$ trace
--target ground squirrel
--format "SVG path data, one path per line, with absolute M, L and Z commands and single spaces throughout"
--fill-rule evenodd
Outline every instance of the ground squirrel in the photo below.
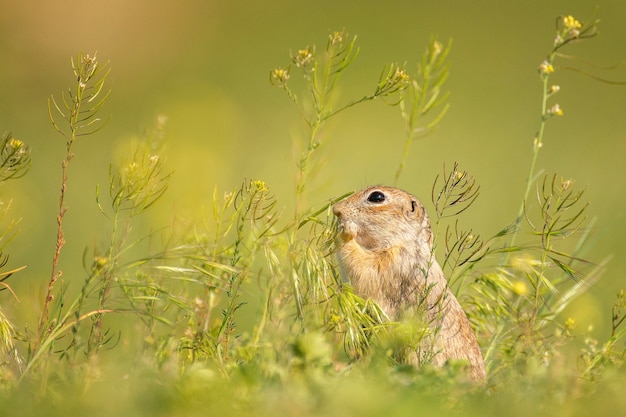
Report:
M 414 196 L 397 188 L 374 186 L 361 191 L 336 204 L 333 211 L 339 222 L 339 234 L 338 257 L 358 296 L 375 301 L 391 320 L 397 320 L 418 308 L 429 327 L 433 329 L 432 344 L 433 350 L 432 363 L 439 367 L 451 359 L 467 360 L 469 364 L 469 377 L 479 382 L 485 378 L 484 361 L 474 333 L 467 317 L 456 298 L 449 289 L 441 267 L 434 258 L 431 227 L 429 218 L 423 206 Z M 410 362 L 419 362 L 415 358 Z

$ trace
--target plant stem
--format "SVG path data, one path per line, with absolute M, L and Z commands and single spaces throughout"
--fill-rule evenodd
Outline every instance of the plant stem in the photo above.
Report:
M 66 140 L 66 155 L 62 163 L 61 188 L 59 202 L 59 210 L 57 216 L 57 235 L 55 249 L 53 256 L 51 272 L 46 295 L 43 305 L 38 328 L 38 338 L 34 347 L 35 351 L 40 347 L 49 332 L 46 328 L 49 322 L 49 313 L 50 305 L 54 297 L 53 293 L 56 283 L 63 273 L 58 268 L 61 250 L 65 244 L 63 221 L 67 208 L 65 201 L 67 192 L 68 172 L 69 165 L 74 156 L 72 152 L 72 146 L 77 137 L 81 135 L 79 129 L 89 126 L 99 119 L 92 118 L 106 100 L 106 95 L 90 109 L 82 110 L 83 101 L 89 102 L 93 101 L 102 89 L 105 75 L 101 80 L 94 85 L 89 84 L 90 80 L 98 72 L 98 64 L 96 58 L 80 53 L 76 62 L 72 61 L 72 66 L 76 82 L 75 92 L 69 91 L 67 97 L 63 94 L 64 111 L 59 105 L 52 95 L 48 101 L 49 116 L 53 126 Z M 67 123 L 67 131 L 60 128 L 56 122 L 52 110 L 53 106 Z
M 51 275 L 48 285 L 47 292 L 40 318 L 38 332 L 39 338 L 36 344 L 35 349 L 40 345 L 42 340 L 45 336 L 46 331 L 45 327 L 48 320 L 48 312 L 50 304 L 54 297 L 53 294 L 55 284 L 62 275 L 62 271 L 58 270 L 58 265 L 60 254 L 65 242 L 63 227 L 63 220 L 68 208 L 65 203 L 65 199 L 67 190 L 68 172 L 69 164 L 74 155 L 70 152 L 72 144 L 75 139 L 75 129 L 72 129 L 71 134 L 67 142 L 67 151 L 66 156 L 62 163 L 62 175 L 61 188 L 59 202 L 59 211 L 57 215 L 57 235 L 54 255 L 52 261 Z M 77 115 L 80 110 L 80 103 L 74 103 L 75 114 Z
M 547 72 L 542 75 L 542 91 L 541 114 L 541 119 L 538 131 L 533 142 L 533 152 L 529 169 L 526 181 L 526 185 L 522 201 L 515 222 L 514 227 L 508 247 L 514 246 L 521 222 L 525 212 L 526 203 L 530 194 L 531 187 L 535 180 L 536 173 L 535 172 L 537 159 L 539 152 L 543 145 L 543 137 L 546 123 L 549 117 L 547 106 L 547 101 L 550 94 L 549 89 L 549 76 Z M 552 67 L 556 53 L 554 49 L 545 62 L 547 66 Z M 508 259 L 508 253 L 506 258 Z
M 402 157 L 394 178 L 394 186 L 398 186 L 399 179 L 406 166 L 406 161 L 408 158 L 410 147 L 414 138 L 413 132 L 409 132 L 405 141 L 405 145 L 403 151 Z

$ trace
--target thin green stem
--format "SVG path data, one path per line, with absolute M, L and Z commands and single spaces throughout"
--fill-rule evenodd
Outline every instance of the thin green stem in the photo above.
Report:
M 433 37 L 417 68 L 417 72 L 413 80 L 408 83 L 406 92 L 403 93 L 398 103 L 401 111 L 401 115 L 405 122 L 405 142 L 401 160 L 394 177 L 394 185 L 397 185 L 406 165 L 412 142 L 422 134 L 429 132 L 438 124 L 447 111 L 448 105 L 446 101 L 448 94 L 441 92 L 448 75 L 448 70 L 446 59 L 451 47 L 451 42 L 445 47 Z M 429 123 L 423 120 L 427 115 L 439 107 L 440 108 Z
M 536 176 L 536 165 L 539 153 L 543 145 L 543 139 L 546 123 L 549 117 L 548 110 L 548 99 L 550 95 L 549 88 L 549 72 L 548 68 L 552 68 L 554 59 L 557 51 L 553 51 L 543 65 L 545 65 L 546 69 L 542 74 L 542 88 L 541 111 L 541 119 L 539 127 L 533 143 L 533 152 L 529 169 L 527 176 L 525 189 L 515 222 L 515 226 L 508 244 L 508 248 L 514 246 L 525 211 L 529 195 Z M 507 252 L 505 263 L 511 253 Z
M 119 206 L 114 215 L 111 242 L 107 252 L 106 264 L 104 265 L 104 269 L 101 274 L 102 282 L 98 297 L 98 310 L 105 310 L 110 292 L 110 288 L 113 274 L 121 248 L 124 243 L 125 237 L 118 238 L 118 232 L 120 220 L 120 213 Z M 103 314 L 97 314 L 94 319 L 91 326 L 90 337 L 88 345 L 88 353 L 93 350 L 98 351 L 102 343 L 102 326 Z

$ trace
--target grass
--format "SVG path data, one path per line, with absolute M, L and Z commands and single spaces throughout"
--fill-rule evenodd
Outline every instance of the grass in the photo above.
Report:
M 413 144 L 443 121 L 449 103 L 445 85 L 451 44 L 432 39 L 414 68 L 396 64 L 384 65 L 370 92 L 343 103 L 336 93 L 347 68 L 354 64 L 358 51 L 356 38 L 342 32 L 331 32 L 323 48 L 308 46 L 291 54 L 289 65 L 271 71 L 270 82 L 285 93 L 300 111 L 304 127 L 297 162 L 294 213 L 284 213 L 281 201 L 263 180 L 243 180 L 239 189 L 223 192 L 216 189 L 204 222 L 145 231 L 141 219 L 166 191 L 172 174 L 165 162 L 166 119 L 162 117 L 127 150 L 126 157 L 110 164 L 108 187 L 98 187 L 95 200 L 110 229 L 101 244 L 84 252 L 84 276 L 64 276 L 58 267 L 66 237 L 62 224 L 66 216 L 76 215 L 65 204 L 68 178 L 72 177 L 73 143 L 105 127 L 98 115 L 106 109 L 108 66 L 81 52 L 72 63 L 75 85 L 58 99 L 53 96 L 49 102 L 51 124 L 66 142 L 66 155 L 62 162 L 56 245 L 37 324 L 23 323 L 0 309 L 0 413 L 25 415 L 58 414 L 205 415 L 212 412 L 228 415 L 404 415 L 419 409 L 422 414 L 586 415 L 591 411 L 605 415 L 626 408 L 620 389 L 626 377 L 623 365 L 626 303 L 623 291 L 608 311 L 612 332 L 607 340 L 594 340 L 562 314 L 566 306 L 600 279 L 605 260 L 592 262 L 583 257 L 591 224 L 586 219 L 585 193 L 569 179 L 535 170 L 547 123 L 564 112 L 554 100 L 560 88 L 549 84 L 563 49 L 573 42 L 590 40 L 596 33 L 597 21 L 585 26 L 571 16 L 558 17 L 554 44 L 538 71 L 543 86 L 538 131 L 532 143 L 532 161 L 518 211 L 495 236 L 481 237 L 463 225 L 462 215 L 480 195 L 472 175 L 450 162 L 434 180 L 432 196 L 436 252 L 452 287 L 470 317 L 485 356 L 489 379 L 480 387 L 463 380 L 460 363 L 415 368 L 402 363 L 396 354 L 407 345 L 418 345 L 426 329 L 415 323 L 389 323 L 376 304 L 358 297 L 338 268 L 333 255 L 335 224 L 330 207 L 349 193 L 317 206 L 310 206 L 305 199 L 329 137 L 328 121 L 345 111 L 358 111 L 359 104 L 377 100 L 398 108 L 405 124 L 405 143 L 395 178 L 401 177 Z M 28 146 L 8 133 L 1 142 L 0 181 L 17 180 L 27 173 L 30 161 Z M 11 287 L 11 279 L 22 267 L 0 273 L 0 297 L 18 297 Z M 14 231 L 11 220 L 0 240 L 4 252 Z M 5 203 L 1 215 L 7 217 L 9 203 Z

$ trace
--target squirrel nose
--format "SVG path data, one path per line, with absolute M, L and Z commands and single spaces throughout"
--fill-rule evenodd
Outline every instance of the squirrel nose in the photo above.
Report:
M 340 208 L 336 205 L 334 206 L 333 207 L 333 212 L 336 217 L 339 218 L 341 217 L 341 212 Z

